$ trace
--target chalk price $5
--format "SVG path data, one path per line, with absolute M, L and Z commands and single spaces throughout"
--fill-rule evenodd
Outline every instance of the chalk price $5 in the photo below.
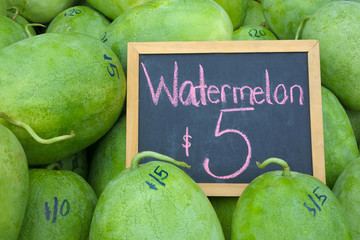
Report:
M 140 59 L 139 66 L 139 106 L 140 131 L 147 134 L 140 134 L 139 150 L 154 149 L 181 158 L 185 155 L 194 167 L 190 174 L 198 182 L 219 180 L 246 181 L 257 174 L 250 166 L 250 161 L 254 155 L 258 158 L 265 158 L 270 152 L 262 149 L 262 142 L 269 141 L 269 145 L 286 145 L 290 149 L 306 149 L 302 155 L 310 155 L 308 136 L 308 132 L 309 116 L 306 108 L 308 105 L 307 86 L 307 75 L 300 74 L 288 76 L 289 69 L 278 68 L 270 64 L 258 69 L 254 76 L 249 76 L 235 72 L 227 76 L 217 75 L 229 69 L 221 63 L 221 70 L 213 70 L 214 66 L 210 60 L 220 61 L 216 58 L 224 55 L 199 55 L 197 59 L 183 58 L 178 66 L 178 60 L 167 61 L 159 57 L 157 64 L 162 64 L 159 69 L 155 68 L 151 56 Z M 172 144 L 169 149 L 162 145 L 161 139 L 165 139 L 170 134 L 174 134 L 177 139 L 176 148 Z M 279 154 L 287 159 L 292 157 L 295 151 L 285 151 L 276 149 L 271 154 Z M 230 162 L 227 158 L 237 159 L 235 168 L 231 170 L 233 166 L 222 164 L 224 160 Z M 201 125 L 201 119 L 215 119 L 209 127 Z M 180 126 L 180 132 L 174 131 L 174 127 L 162 127 L 172 121 L 176 126 Z M 294 61 L 287 56 L 280 53 L 275 59 L 285 63 L 284 58 Z M 265 117 L 264 125 L 258 127 L 254 124 Z M 295 62 L 305 59 L 303 55 L 298 55 Z M 232 59 L 242 59 L 241 55 L 231 55 Z M 228 119 L 234 115 L 240 115 L 242 119 Z M 158 114 L 158 119 L 152 120 L 154 113 Z M 300 141 L 293 140 L 296 135 L 301 137 Z M 173 72 L 165 71 L 169 66 L 171 70 L 173 63 Z M 180 117 L 191 114 L 191 119 Z M 301 69 L 305 70 L 305 65 L 301 64 Z M 296 74 L 301 71 L 294 68 Z M 161 132 L 155 132 L 159 129 L 165 129 Z M 267 61 L 270 54 L 265 56 Z M 153 125 L 153 129 L 146 128 Z M 266 135 L 264 139 L 259 135 Z M 198 139 L 205 136 L 207 139 Z M 215 148 L 224 150 L 215 151 Z M 226 62 L 230 64 L 228 60 L 224 58 Z M 192 76 L 195 70 L 196 76 Z
M 211 176 L 218 179 L 231 179 L 236 177 L 245 171 L 249 165 L 251 157 L 251 145 L 249 140 L 246 134 L 245 134 L 241 131 L 237 129 L 225 128 L 227 129 L 221 130 L 220 130 L 223 117 L 223 114 L 227 112 L 251 111 L 254 110 L 254 107 L 249 107 L 245 108 L 238 108 L 226 109 L 220 110 L 219 118 L 218 119 L 215 130 L 215 137 L 220 137 L 225 134 L 237 134 L 241 136 L 245 141 L 247 146 L 248 154 L 247 152 L 246 160 L 242 167 L 237 171 L 231 174 L 223 176 L 218 176 L 212 173 L 209 167 L 209 165 L 210 159 L 206 157 L 203 163 L 203 166 L 206 172 Z M 185 142 L 185 143 L 181 145 L 185 148 L 186 156 L 189 157 L 189 149 L 191 146 L 191 142 L 190 144 L 189 138 L 193 138 L 192 137 L 189 133 L 189 127 L 186 127 L 186 134 L 182 137 Z

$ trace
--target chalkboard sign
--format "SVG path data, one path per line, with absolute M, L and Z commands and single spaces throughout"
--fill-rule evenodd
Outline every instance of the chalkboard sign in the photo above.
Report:
M 277 40 L 271 41 L 178 42 L 128 43 L 127 98 L 127 166 L 130 166 L 131 159 L 138 152 L 149 150 L 164 154 L 189 164 L 191 169 L 182 169 L 194 179 L 208 196 L 238 196 L 252 180 L 266 171 L 281 170 L 280 166 L 274 164 L 260 170 L 256 164 L 272 157 L 285 159 L 292 170 L 312 175 L 325 182 L 320 73 L 319 45 L 317 40 Z

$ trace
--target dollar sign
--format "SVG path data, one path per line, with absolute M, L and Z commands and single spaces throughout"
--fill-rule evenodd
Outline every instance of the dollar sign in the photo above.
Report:
M 190 140 L 189 142 L 189 138 L 192 138 L 192 136 L 188 134 L 188 127 L 186 127 L 186 133 L 183 137 L 183 139 L 185 142 L 186 143 L 181 145 L 185 148 L 186 155 L 188 158 L 189 154 L 189 148 L 191 145 Z

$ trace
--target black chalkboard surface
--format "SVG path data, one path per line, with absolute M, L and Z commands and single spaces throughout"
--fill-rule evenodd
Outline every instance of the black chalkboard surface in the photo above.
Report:
M 260 41 L 207 42 L 129 43 L 127 118 L 127 166 L 137 152 L 149 150 L 167 155 L 191 165 L 191 169 L 182 169 L 199 184 L 208 196 L 238 196 L 253 179 L 266 171 L 279 170 L 280 166 L 272 165 L 260 170 L 256 164 L 274 156 L 286 160 L 292 170 L 315 176 L 325 182 L 323 147 L 320 78 L 320 70 L 318 52 L 318 42 L 310 40 L 290 41 Z

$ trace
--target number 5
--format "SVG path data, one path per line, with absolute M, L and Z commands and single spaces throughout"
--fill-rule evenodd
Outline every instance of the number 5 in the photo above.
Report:
M 110 62 L 110 66 L 112 70 L 113 71 L 110 71 L 108 65 L 107 68 L 108 72 L 112 78 L 113 77 L 115 76 L 115 72 L 116 74 L 118 79 L 119 79 L 119 75 L 118 70 L 116 66 L 117 65 L 115 65 L 111 63 Z
M 168 173 L 167 172 L 163 170 L 157 171 L 160 166 L 156 166 L 158 167 L 154 170 L 154 173 L 158 175 L 160 177 L 161 177 L 162 180 L 166 179 L 168 177 Z M 163 178 L 162 176 L 164 172 L 165 176 Z
M 232 174 L 224 176 L 218 176 L 212 173 L 209 168 L 209 158 L 205 158 L 203 165 L 206 172 L 211 176 L 218 179 L 229 179 L 234 178 L 241 174 L 242 172 L 246 170 L 249 165 L 251 157 L 251 147 L 250 142 L 248 138 L 245 134 L 240 131 L 236 129 L 227 129 L 220 131 L 220 127 L 222 119 L 223 113 L 224 112 L 246 111 L 250 110 L 254 110 L 254 108 L 234 108 L 236 109 L 231 109 L 221 110 L 216 127 L 215 132 L 215 137 L 219 137 L 224 134 L 227 133 L 235 133 L 240 135 L 245 141 L 247 145 L 248 151 L 248 152 L 245 163 L 239 170 Z
M 110 62 L 110 66 L 112 71 L 110 71 L 109 66 L 107 66 L 107 70 L 111 77 L 114 77 L 116 73 L 118 80 L 119 78 L 119 73 L 117 68 L 116 65 L 115 65 L 111 63 Z M 112 60 L 112 58 L 107 56 L 108 55 L 104 54 L 104 59 L 107 60 Z

